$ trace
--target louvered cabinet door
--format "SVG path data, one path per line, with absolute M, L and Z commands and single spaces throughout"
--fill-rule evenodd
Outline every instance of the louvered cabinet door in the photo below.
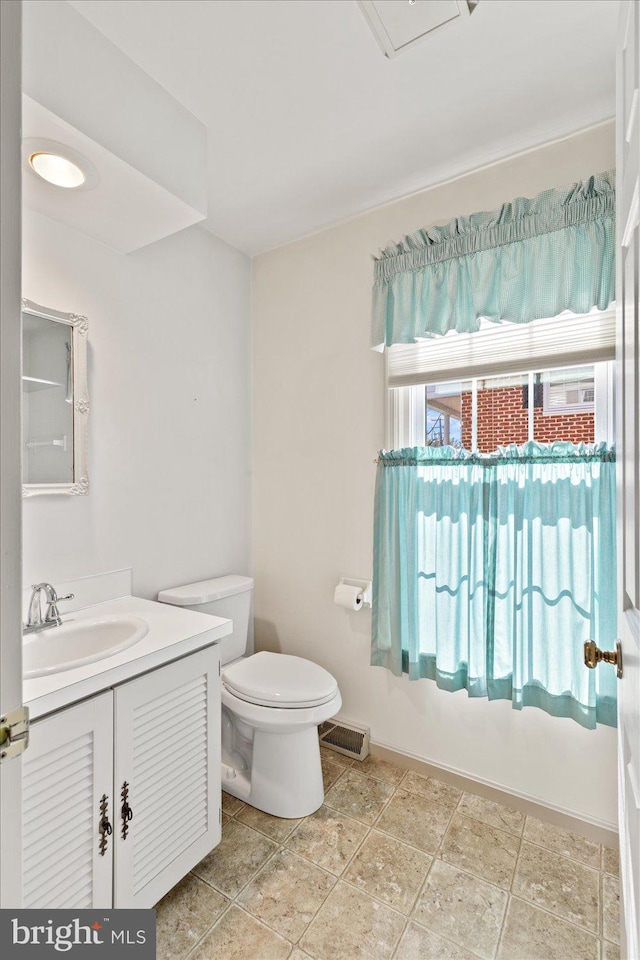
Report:
M 107 692 L 78 705 L 33 723 L 30 728 L 29 745 L 23 760 L 23 908 L 75 908 L 112 907 L 113 832 L 101 845 L 101 798 L 107 797 L 109 821 L 113 824 L 113 693 Z
M 115 690 L 115 786 L 117 801 L 115 824 L 114 907 L 151 907 L 220 841 L 220 685 L 218 648 L 212 646 L 122 685 Z

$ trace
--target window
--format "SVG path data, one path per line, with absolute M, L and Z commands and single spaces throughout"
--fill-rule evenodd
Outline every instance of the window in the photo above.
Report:
M 392 448 L 447 445 L 487 453 L 511 443 L 566 441 L 590 443 L 613 440 L 614 313 L 595 313 L 582 317 L 565 317 L 535 322 L 524 327 L 512 324 L 483 324 L 479 332 L 469 335 L 449 334 L 443 338 L 390 348 L 387 353 L 388 410 L 387 447 Z M 555 368 L 558 356 L 571 365 Z
M 570 315 L 525 324 L 482 325 L 477 333 L 449 335 L 387 349 L 388 447 L 378 458 L 374 537 L 374 611 L 371 662 L 413 679 L 430 678 L 447 691 L 466 689 L 470 696 L 511 699 L 514 707 L 537 706 L 553 716 L 571 717 L 586 727 L 616 723 L 615 675 L 609 670 L 592 679 L 585 677 L 578 638 L 599 631 L 598 645 L 615 642 L 616 575 L 615 568 L 615 454 L 606 444 L 586 452 L 571 444 L 613 441 L 614 313 L 593 312 L 583 317 Z M 523 456 L 522 444 L 564 441 L 552 450 L 532 444 Z M 452 452 L 451 446 L 473 451 L 469 454 Z
M 509 443 L 522 444 L 531 439 L 541 442 L 560 440 L 591 444 L 598 441 L 612 442 L 612 430 L 610 420 L 613 373 L 610 361 L 598 364 L 564 369 L 560 371 L 546 370 L 506 376 L 499 375 L 406 388 L 395 388 L 395 392 L 405 395 L 405 405 L 413 406 L 412 416 L 396 421 L 391 443 L 391 447 L 420 446 L 451 446 L 488 454 Z M 397 396 L 393 405 L 399 406 Z
M 463 420 L 464 414 L 463 397 L 469 393 L 470 383 L 458 383 L 427 385 L 425 389 L 425 436 L 424 445 L 431 446 L 439 446 L 448 445 L 456 447 L 464 446 L 463 435 Z
M 543 407 L 545 415 L 556 415 L 563 416 L 568 414 L 587 413 L 594 410 L 595 396 L 595 381 L 592 369 L 585 371 L 579 368 L 573 370 L 549 371 L 544 385 L 543 400 Z

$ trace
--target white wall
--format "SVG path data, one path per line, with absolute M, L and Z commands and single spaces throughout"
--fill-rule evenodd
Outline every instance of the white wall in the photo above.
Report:
M 250 259 L 196 225 L 129 255 L 119 254 L 84 235 L 27 209 L 24 213 L 23 295 L 39 304 L 89 316 L 90 490 L 89 497 L 37 497 L 24 500 L 24 584 L 47 580 L 54 582 L 125 566 L 133 566 L 135 593 L 152 599 L 159 589 L 209 576 L 250 572 L 250 458 L 251 454 L 250 325 Z
M 376 451 L 384 445 L 384 360 L 368 348 L 373 253 L 417 228 L 476 211 L 495 208 L 503 202 L 590 175 L 614 166 L 614 131 L 611 123 L 391 204 L 255 259 L 253 278 L 254 406 L 254 569 L 256 580 L 256 646 L 314 658 L 337 677 L 343 697 L 343 716 L 369 724 L 373 740 L 591 820 L 612 824 L 616 821 L 616 733 L 607 727 L 588 732 L 569 720 L 553 719 L 537 709 L 514 711 L 509 703 L 467 699 L 466 692 L 446 693 L 427 680 L 411 682 L 369 665 L 370 612 L 350 613 L 333 606 L 333 590 L 339 576 L 370 577 L 372 570 L 372 514 Z M 567 638 L 580 645 L 584 637 Z

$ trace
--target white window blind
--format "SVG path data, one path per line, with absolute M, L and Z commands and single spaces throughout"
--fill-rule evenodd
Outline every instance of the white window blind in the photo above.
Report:
M 615 358 L 615 310 L 579 316 L 567 313 L 554 318 L 537 320 L 527 324 L 495 324 L 483 321 L 478 332 L 471 334 L 448 334 L 442 337 L 406 345 L 395 345 L 387 349 L 388 387 L 399 387 L 480 377 L 502 373 L 515 373 L 611 360 Z
M 544 412 L 550 414 L 554 413 L 563 414 L 569 412 L 588 412 L 594 409 L 595 395 L 595 381 L 592 367 L 590 374 L 586 376 L 582 375 L 580 368 L 567 371 L 563 370 L 543 373 L 544 395 Z

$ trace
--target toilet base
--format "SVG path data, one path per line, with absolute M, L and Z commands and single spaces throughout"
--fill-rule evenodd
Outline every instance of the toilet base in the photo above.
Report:
M 305 817 L 315 812 L 323 803 L 324 793 L 317 726 L 290 733 L 273 732 L 255 729 L 251 769 L 246 773 L 237 771 L 235 777 L 229 777 L 230 766 L 222 761 L 221 777 L 223 790 L 256 808 L 275 817 L 293 819 Z

